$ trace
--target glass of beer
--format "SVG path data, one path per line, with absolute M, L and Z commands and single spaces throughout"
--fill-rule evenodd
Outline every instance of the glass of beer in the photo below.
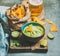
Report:
M 43 0 L 29 0 L 29 7 L 31 14 L 31 16 L 39 16 L 41 13 L 43 9 Z

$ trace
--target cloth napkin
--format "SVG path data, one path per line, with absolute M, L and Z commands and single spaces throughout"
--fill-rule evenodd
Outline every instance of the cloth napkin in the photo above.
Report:
M 5 25 L 3 25 L 0 21 L 0 56 L 7 56 L 9 44 L 8 45 L 8 40 L 7 40 L 9 36 L 9 31 Z M 10 8 L 5 6 L 0 6 L 0 18 L 2 19 L 7 23 L 8 23 L 7 16 L 6 18 L 5 13 L 6 9 Z

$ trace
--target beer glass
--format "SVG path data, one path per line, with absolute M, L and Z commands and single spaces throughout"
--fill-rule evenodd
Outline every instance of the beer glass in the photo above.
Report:
M 43 9 L 43 0 L 29 0 L 29 7 L 31 14 L 31 16 L 38 16 L 42 13 Z

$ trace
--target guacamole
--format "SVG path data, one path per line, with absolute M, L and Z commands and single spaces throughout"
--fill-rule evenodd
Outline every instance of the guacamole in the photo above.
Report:
M 38 26 L 30 24 L 29 26 L 25 27 L 24 31 L 23 32 L 25 35 L 30 37 L 35 38 L 43 35 L 44 33 L 44 29 L 40 26 Z

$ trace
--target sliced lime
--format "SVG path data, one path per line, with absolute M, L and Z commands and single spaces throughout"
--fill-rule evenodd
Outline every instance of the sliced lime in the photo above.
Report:
M 54 37 L 55 36 L 51 33 L 49 33 L 48 36 L 48 38 L 53 39 Z
M 13 31 L 11 34 L 12 37 L 17 38 L 18 37 L 20 33 L 17 31 Z
M 40 44 L 40 45 L 45 47 L 46 45 L 47 47 L 47 40 L 42 40 Z

